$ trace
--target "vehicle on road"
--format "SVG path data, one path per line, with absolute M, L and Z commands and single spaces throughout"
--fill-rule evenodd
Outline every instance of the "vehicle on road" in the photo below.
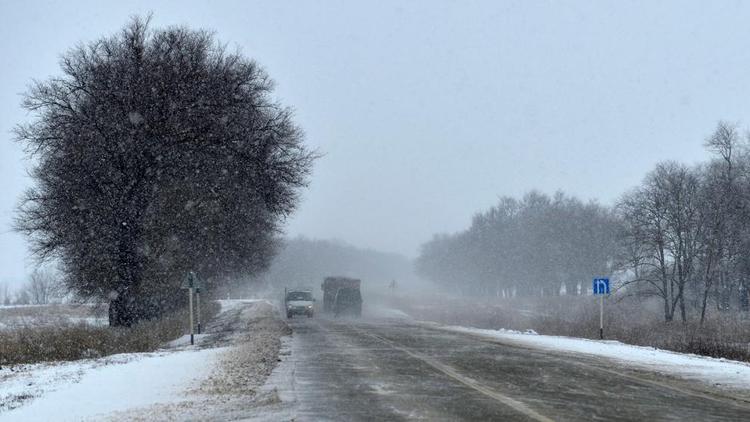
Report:
M 323 310 L 327 313 L 331 313 L 335 316 L 348 315 L 357 317 L 361 316 L 362 306 L 362 298 L 360 290 L 361 281 L 357 279 L 342 277 L 327 277 L 321 286 L 323 293 Z
M 314 302 L 315 300 L 311 291 L 305 290 L 285 290 L 285 298 L 284 302 L 287 318 L 291 318 L 295 315 L 304 315 L 311 319 L 314 314 Z

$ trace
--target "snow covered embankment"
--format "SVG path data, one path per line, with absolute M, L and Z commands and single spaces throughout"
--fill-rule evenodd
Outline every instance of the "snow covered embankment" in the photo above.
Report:
M 534 332 L 526 333 L 510 330 L 493 330 L 454 326 L 438 326 L 442 329 L 473 334 L 542 349 L 586 354 L 611 359 L 620 363 L 648 370 L 672 375 L 687 379 L 700 381 L 717 387 L 744 390 L 750 390 L 750 364 L 742 362 L 674 352 L 649 347 L 628 345 L 617 341 L 603 341 L 557 336 L 538 335 Z
M 215 320 L 206 327 L 207 334 L 201 336 L 196 346 L 186 345 L 185 338 L 172 342 L 166 348 L 153 353 L 136 353 L 115 355 L 99 359 L 90 359 L 72 362 L 35 364 L 0 369 L 0 420 L 121 420 L 146 419 L 150 420 L 191 419 L 220 419 L 228 410 L 235 414 L 238 409 L 226 409 L 227 405 L 236 402 L 238 397 L 252 396 L 256 387 L 261 385 L 272 369 L 277 359 L 280 336 L 286 333 L 286 326 L 278 320 L 273 306 L 265 301 L 222 301 L 222 310 Z M 257 346 L 250 350 L 250 341 Z

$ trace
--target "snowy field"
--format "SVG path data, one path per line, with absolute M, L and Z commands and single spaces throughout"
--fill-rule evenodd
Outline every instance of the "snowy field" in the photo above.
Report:
M 692 380 L 697 380 L 721 388 L 750 390 L 750 364 L 742 362 L 674 352 L 648 347 L 628 345 L 617 341 L 603 341 L 557 336 L 538 335 L 532 331 L 524 333 L 511 330 L 493 330 L 454 326 L 442 326 L 434 324 L 442 329 L 467 333 L 506 342 L 513 342 L 524 346 L 559 351 L 592 355 L 611 359 L 621 364 L 634 366 L 655 372 L 668 374 Z

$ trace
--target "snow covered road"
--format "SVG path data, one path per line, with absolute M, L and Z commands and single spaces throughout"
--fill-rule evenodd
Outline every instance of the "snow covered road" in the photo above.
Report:
M 560 350 L 498 337 L 479 336 L 474 333 L 400 319 L 339 320 L 321 318 L 292 320 L 293 338 L 290 344 L 290 353 L 274 373 L 287 380 L 274 386 L 286 403 L 268 409 L 278 411 L 258 418 L 262 420 L 339 421 L 376 420 L 505 420 L 569 421 L 588 420 L 750 420 L 750 396 L 746 391 L 717 389 L 705 382 L 681 378 L 583 351 Z
M 122 355 L 57 364 L 40 364 L 0 370 L 0 420 L 46 421 L 115 420 L 190 420 L 315 421 L 424 420 L 428 421 L 493 420 L 577 421 L 582 420 L 750 420 L 750 366 L 742 363 L 678 354 L 616 343 L 456 327 L 414 321 L 397 312 L 382 312 L 361 320 L 295 318 L 289 322 L 293 335 L 270 303 L 263 301 L 241 302 L 222 302 L 222 312 L 208 327 L 208 332 L 194 348 L 176 340 L 160 352 Z

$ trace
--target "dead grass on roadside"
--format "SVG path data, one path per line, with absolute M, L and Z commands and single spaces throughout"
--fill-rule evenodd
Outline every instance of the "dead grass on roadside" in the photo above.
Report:
M 145 321 L 129 328 L 116 328 L 79 323 L 62 322 L 57 326 L 45 325 L 26 325 L 0 331 L 0 366 L 48 361 L 67 361 L 88 358 L 95 358 L 119 353 L 146 352 L 155 350 L 165 343 L 178 337 L 187 331 L 188 319 L 185 309 L 156 320 Z M 219 305 L 214 302 L 206 302 L 202 312 L 209 318 L 218 313 Z

